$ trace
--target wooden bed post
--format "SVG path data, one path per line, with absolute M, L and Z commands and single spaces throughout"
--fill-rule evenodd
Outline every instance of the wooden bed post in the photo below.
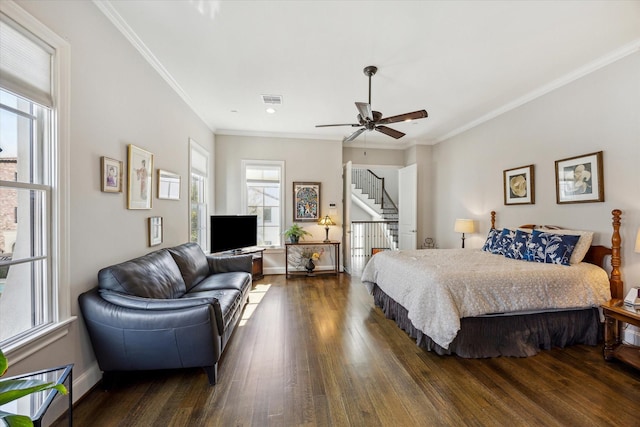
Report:
M 613 228 L 612 241 L 612 254 L 611 263 L 612 269 L 610 281 L 612 292 L 612 298 L 623 298 L 623 282 L 621 279 L 620 269 L 619 268 L 621 264 L 621 237 L 619 232 L 620 226 L 620 217 L 622 212 L 618 209 L 614 209 L 612 212 L 613 218 L 612 224 Z
M 496 213 L 495 211 L 491 211 L 491 228 L 494 229 L 495 229 L 495 219 Z

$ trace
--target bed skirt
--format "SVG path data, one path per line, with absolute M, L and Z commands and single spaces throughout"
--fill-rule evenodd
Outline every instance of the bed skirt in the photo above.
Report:
M 375 284 L 373 291 L 375 305 L 381 308 L 387 318 L 391 319 L 423 348 L 441 355 L 455 354 L 465 358 L 483 358 L 503 356 L 525 357 L 537 354 L 540 350 L 577 344 L 597 345 L 602 340 L 602 326 L 598 309 L 594 308 L 578 310 L 530 314 L 523 315 L 465 318 L 461 319 L 461 329 L 447 350 L 440 346 L 424 333 L 416 328 L 408 318 L 408 313 L 406 309 L 386 294 Z

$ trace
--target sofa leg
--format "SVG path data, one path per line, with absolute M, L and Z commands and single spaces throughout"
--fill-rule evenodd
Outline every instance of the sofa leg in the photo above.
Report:
M 104 371 L 102 377 L 102 389 L 105 391 L 109 391 L 113 386 L 115 382 L 115 375 L 117 375 L 113 372 L 108 372 Z
M 212 366 L 208 366 L 203 368 L 208 376 L 209 384 L 213 386 L 214 385 L 216 384 L 217 376 L 217 363 Z

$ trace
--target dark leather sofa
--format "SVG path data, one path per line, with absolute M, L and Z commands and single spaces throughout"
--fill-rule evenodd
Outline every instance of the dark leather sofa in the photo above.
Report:
M 119 371 L 148 370 L 199 367 L 205 368 L 211 386 L 216 383 L 218 361 L 233 332 L 247 302 L 252 282 L 252 255 L 224 256 L 206 256 L 196 243 L 188 243 L 176 247 L 155 251 L 141 257 L 101 269 L 98 274 L 99 286 L 79 296 L 80 307 L 99 366 L 103 373 L 103 385 L 108 386 L 107 375 Z

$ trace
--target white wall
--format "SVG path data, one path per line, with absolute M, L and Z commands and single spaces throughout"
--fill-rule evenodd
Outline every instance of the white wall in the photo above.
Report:
M 78 317 L 69 334 L 30 357 L 12 366 L 10 373 L 14 374 L 74 362 L 75 397 L 79 397 L 96 382 L 97 366 L 78 308 L 77 299 L 79 294 L 97 285 L 97 273 L 100 268 L 144 254 L 154 249 L 176 245 L 188 241 L 188 138 L 193 138 L 213 153 L 214 136 L 208 128 L 169 87 L 96 7 L 91 1 L 19 1 L 18 4 L 70 43 L 71 47 L 70 230 L 70 277 L 72 313 Z M 100 188 L 100 157 L 105 156 L 124 161 L 126 171 L 127 144 L 133 144 L 154 153 L 153 210 L 128 210 L 126 193 L 101 193 Z M 181 201 L 157 200 L 156 195 L 156 180 L 155 171 L 158 167 L 174 172 L 182 176 Z M 162 216 L 164 220 L 164 243 L 151 249 L 147 243 L 147 218 L 151 216 Z
M 339 143 L 293 139 L 217 136 L 215 156 L 216 213 L 239 212 L 241 158 L 286 160 L 286 201 L 292 200 L 292 181 L 322 181 L 322 213 L 326 212 L 329 203 L 336 203 L 339 226 L 331 228 L 330 237 L 337 240 L 341 235 L 342 193 L 341 164 L 350 159 L 356 164 L 419 165 L 419 244 L 425 236 L 435 237 L 439 247 L 457 247 L 460 236 L 453 232 L 453 219 L 460 217 L 478 218 L 481 230 L 467 240 L 468 247 L 480 247 L 489 226 L 489 210 L 498 211 L 498 225 L 515 225 L 530 221 L 597 231 L 596 243 L 607 244 L 610 234 L 610 211 L 615 208 L 623 209 L 623 276 L 626 288 L 640 284 L 640 254 L 633 253 L 633 241 L 640 221 L 640 56 L 636 53 L 554 92 L 434 147 L 417 146 L 407 150 L 366 150 L 341 147 Z M 97 285 L 98 269 L 148 252 L 145 220 L 151 215 L 165 217 L 164 248 L 188 240 L 188 141 L 190 137 L 213 152 L 214 136 L 90 1 L 19 1 L 20 5 L 71 44 L 71 222 L 70 278 L 72 311 L 78 318 L 77 295 Z M 126 209 L 126 194 L 100 193 L 99 160 L 102 155 L 126 161 L 126 146 L 133 143 L 155 154 L 155 166 L 177 173 L 183 177 L 181 201 L 153 200 L 153 210 L 134 211 Z M 604 149 L 605 203 L 555 205 L 554 161 Z M 94 357 L 81 319 L 73 325 L 70 334 L 10 368 L 12 374 L 73 362 L 77 398 L 96 381 Z M 502 198 L 502 170 L 534 163 L 536 170 L 536 204 L 531 206 L 504 206 Z M 284 260 L 282 254 L 266 260 L 267 268 L 281 268 Z M 308 225 L 315 238 L 325 238 L 322 226 Z M 291 204 L 286 204 L 286 223 L 291 224 Z
M 330 227 L 329 236 L 330 240 L 341 240 L 342 232 L 342 148 L 340 142 L 318 140 L 264 137 L 216 135 L 215 174 L 216 214 L 238 214 L 242 212 L 241 197 L 244 186 L 241 180 L 241 160 L 283 160 L 285 164 L 285 212 L 285 227 L 287 228 L 293 223 L 293 182 L 321 182 L 321 215 L 328 214 L 330 203 L 336 204 L 336 215 L 332 217 L 337 225 Z M 265 273 L 269 274 L 284 273 L 284 254 L 282 250 L 266 250 L 264 257 Z M 314 222 L 300 222 L 299 224 L 312 234 L 305 240 L 325 240 L 325 229 Z M 317 266 L 322 267 L 328 260 L 322 258 Z
M 621 231 L 622 239 L 622 273 L 626 288 L 640 284 L 640 254 L 634 253 L 635 236 L 640 223 L 640 87 L 640 53 L 636 53 L 495 119 L 433 147 L 434 193 L 434 224 L 439 247 L 458 247 L 460 235 L 452 231 L 455 218 L 473 218 L 479 221 L 480 231 L 465 240 L 468 247 L 481 247 L 489 228 L 489 211 L 497 211 L 497 226 L 515 226 L 527 223 L 542 223 L 595 231 L 595 243 L 611 246 L 611 211 L 617 208 L 623 211 Z M 604 150 L 605 203 L 556 205 L 554 161 Z M 503 201 L 503 170 L 529 165 L 535 165 L 535 205 L 504 206 Z

